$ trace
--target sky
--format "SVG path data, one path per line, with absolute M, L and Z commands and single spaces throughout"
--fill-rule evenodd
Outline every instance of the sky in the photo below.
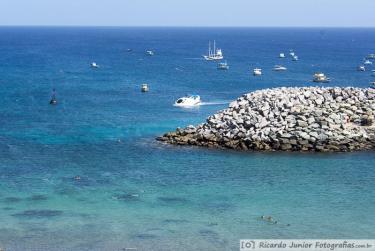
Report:
M 86 26 L 253 26 L 257 27 L 262 26 L 274 26 L 333 27 L 375 27 L 375 0 L 215 0 L 90 0 L 0 0 L 0 25 L 11 25 Z

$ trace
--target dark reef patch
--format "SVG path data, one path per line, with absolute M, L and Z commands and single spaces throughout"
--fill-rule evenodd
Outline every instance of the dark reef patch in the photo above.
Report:
M 29 198 L 31 201 L 44 201 L 48 199 L 48 197 L 44 195 L 34 195 Z
M 23 199 L 16 197 L 6 197 L 5 199 L 4 197 L 4 202 L 9 203 L 17 203 L 21 201 Z
M 11 215 L 16 217 L 35 218 L 49 218 L 59 216 L 63 214 L 63 211 L 57 210 L 49 210 L 46 209 L 42 210 L 26 210 L 19 213 L 13 214 Z
M 144 240 L 149 239 L 153 239 L 157 238 L 157 235 L 145 233 L 141 233 L 139 234 L 133 235 L 133 238 L 142 239 Z
M 162 223 L 171 224 L 178 224 L 189 223 L 189 221 L 188 220 L 180 219 L 166 219 L 162 221 L 164 222 Z
M 163 202 L 166 203 L 187 203 L 188 201 L 187 199 L 180 197 L 158 197 L 158 200 Z

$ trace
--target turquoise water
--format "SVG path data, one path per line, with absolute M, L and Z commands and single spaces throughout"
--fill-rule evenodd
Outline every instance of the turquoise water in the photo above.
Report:
M 95 28 L 0 28 L 0 208 L 0 247 L 10 250 L 120 250 L 124 248 L 136 248 L 140 250 L 237 250 L 240 238 L 375 238 L 375 207 L 374 152 L 335 154 L 265 153 L 244 153 L 188 147 L 167 146 L 154 141 L 155 137 L 178 126 L 203 122 L 208 115 L 226 107 L 225 103 L 248 91 L 277 86 L 314 85 L 310 81 L 314 71 L 322 71 L 334 79 L 330 85 L 366 87 L 373 78 L 369 72 L 360 73 L 355 70 L 366 54 L 373 53 L 375 41 L 375 29 L 288 29 Z M 231 67 L 229 71 L 217 71 L 215 64 L 200 60 L 209 39 L 216 39 Z M 198 93 L 207 104 L 196 109 L 179 109 L 172 106 L 174 100 L 187 93 Z M 293 48 L 300 58 L 299 62 L 277 59 L 279 52 L 287 52 Z M 48 104 L 52 88 L 56 88 L 59 104 L 53 107 Z M 262 67 L 264 76 L 257 78 L 251 77 L 250 68 Z M 275 225 L 260 220 L 260 215 L 271 215 L 280 223 Z M 272 72 L 272 66 L 280 63 L 289 68 L 285 73 Z M 140 85 L 144 82 L 150 83 L 150 93 L 140 93 Z M 143 52 L 148 49 L 155 50 L 155 57 L 146 57 Z M 102 67 L 94 70 L 88 66 L 93 60 Z

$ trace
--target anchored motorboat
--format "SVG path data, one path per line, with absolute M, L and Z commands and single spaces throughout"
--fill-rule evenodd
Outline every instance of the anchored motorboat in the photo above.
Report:
M 149 88 L 147 84 L 142 84 L 141 89 L 142 92 L 148 92 L 149 90 Z
M 373 63 L 369 60 L 365 60 L 364 63 L 364 65 L 372 65 Z
M 218 63 L 217 68 L 217 69 L 224 70 L 228 70 L 229 68 L 229 66 L 226 61 L 224 62 Z
M 259 68 L 255 68 L 253 71 L 253 75 L 256 76 L 261 76 L 262 74 L 262 69 Z
M 52 105 L 56 105 L 57 104 L 56 93 L 55 89 L 53 89 L 52 92 L 51 99 L 49 103 Z
M 365 66 L 361 65 L 362 66 L 358 66 L 357 69 L 359 71 L 366 71 L 366 70 Z
M 203 55 L 203 56 L 207 61 L 218 60 L 222 60 L 224 58 L 223 55 L 222 50 L 218 48 L 216 48 L 216 42 L 214 39 L 213 50 L 211 48 L 211 41 L 209 41 L 208 51 L 208 55 Z
M 298 61 L 299 59 L 297 55 L 294 55 L 292 58 L 293 61 Z
M 151 50 L 147 50 L 146 53 L 146 55 L 151 56 L 155 55 L 153 54 L 155 53 Z
M 291 57 L 294 57 L 295 55 L 295 53 L 292 49 L 289 54 L 290 54 Z
M 279 58 L 285 58 L 285 54 L 284 53 L 280 53 L 279 56 Z
M 375 59 L 375 54 L 370 54 L 368 55 L 367 55 L 366 59 Z
M 92 62 L 91 65 L 92 68 L 99 68 L 99 66 L 96 62 Z
M 322 83 L 326 83 L 330 82 L 330 78 L 329 78 L 323 73 L 315 73 L 313 77 L 313 82 Z
M 286 67 L 279 65 L 275 65 L 273 69 L 275 71 L 285 71 L 288 69 Z
M 179 98 L 179 99 L 175 101 L 174 106 L 187 107 L 197 106 L 201 104 L 200 96 L 198 95 L 187 95 L 187 96 Z

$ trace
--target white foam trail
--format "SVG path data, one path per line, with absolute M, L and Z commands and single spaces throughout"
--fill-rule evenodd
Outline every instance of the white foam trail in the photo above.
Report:
M 201 102 L 200 105 L 221 105 L 228 104 L 232 101 L 215 101 L 211 102 Z
M 201 57 L 197 58 L 183 58 L 186 60 L 203 60 L 203 58 L 199 58 Z

